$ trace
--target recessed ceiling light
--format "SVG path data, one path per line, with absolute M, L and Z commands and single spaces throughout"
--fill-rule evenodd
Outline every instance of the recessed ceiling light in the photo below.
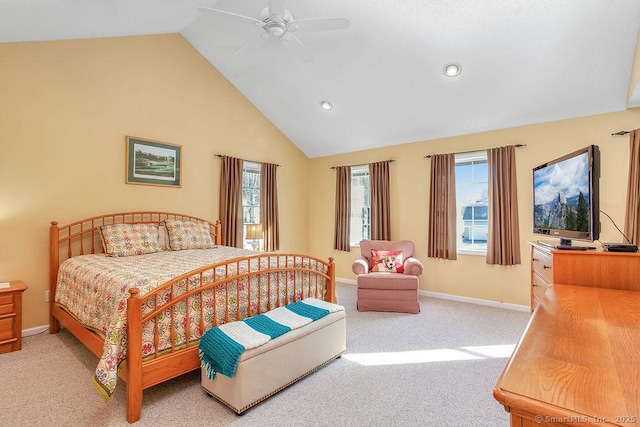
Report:
M 448 63 L 450 64 L 445 65 L 443 69 L 444 74 L 449 77 L 454 77 L 460 74 L 461 70 L 461 66 L 459 64 L 455 63 Z
M 333 107 L 331 103 L 325 100 L 320 102 L 320 105 L 322 109 L 328 111 L 332 109 Z

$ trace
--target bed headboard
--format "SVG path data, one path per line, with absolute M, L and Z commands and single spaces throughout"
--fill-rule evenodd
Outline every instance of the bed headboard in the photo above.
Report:
M 210 227 L 210 232 L 214 241 L 217 245 L 221 244 L 220 221 L 213 223 L 203 219 L 183 214 L 153 211 L 139 211 L 135 212 L 125 212 L 102 215 L 84 219 L 62 226 L 55 221 L 51 221 L 50 232 L 50 279 L 55 282 L 60 263 L 69 258 L 80 255 L 100 253 L 104 252 L 102 242 L 98 232 L 101 226 L 106 225 L 124 223 L 128 224 L 149 223 L 161 224 L 165 219 L 200 221 L 208 223 Z

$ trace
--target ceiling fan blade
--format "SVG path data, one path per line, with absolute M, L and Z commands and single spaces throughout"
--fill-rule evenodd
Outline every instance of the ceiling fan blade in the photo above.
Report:
M 268 10 L 269 12 L 269 16 L 277 15 L 278 16 L 284 19 L 286 12 L 286 0 L 269 0 Z
M 298 38 L 292 34 L 288 33 L 280 39 L 283 45 L 291 50 L 300 58 L 306 62 L 309 62 L 313 60 L 313 57 L 307 49 Z
M 253 24 L 258 26 L 262 28 L 266 24 L 262 21 L 246 16 L 237 14 L 223 10 L 205 7 L 202 7 L 197 9 L 203 13 L 214 14 L 221 14 L 227 17 L 241 22 Z
M 321 18 L 319 19 L 315 19 L 293 20 L 288 26 L 289 31 L 324 31 L 345 29 L 350 26 L 350 21 L 345 18 Z
M 234 51 L 234 54 L 239 54 L 248 52 L 256 50 L 260 48 L 269 40 L 269 36 L 265 33 L 263 33 L 253 37 L 248 41 Z

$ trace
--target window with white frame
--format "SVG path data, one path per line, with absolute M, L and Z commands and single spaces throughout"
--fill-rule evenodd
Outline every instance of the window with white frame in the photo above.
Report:
M 261 188 L 260 183 L 261 179 L 261 164 L 245 161 L 243 167 L 242 189 L 243 221 L 243 247 L 247 249 L 251 249 L 253 240 L 246 239 L 246 224 L 255 224 L 260 223 L 260 194 Z
M 477 152 L 456 154 L 455 167 L 457 228 L 457 253 L 486 254 L 488 233 L 488 167 L 486 150 Z
M 370 180 L 369 167 L 365 165 L 363 166 L 355 166 L 351 168 L 351 206 L 350 229 L 350 242 L 351 246 L 357 246 L 361 240 L 366 240 L 370 239 Z

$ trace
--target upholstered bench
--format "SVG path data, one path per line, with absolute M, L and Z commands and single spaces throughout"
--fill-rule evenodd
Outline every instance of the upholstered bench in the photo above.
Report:
M 243 352 L 239 360 L 235 374 L 232 378 L 218 373 L 213 380 L 209 378 L 203 366 L 201 384 L 205 391 L 240 415 L 250 408 L 339 357 L 346 350 L 346 321 L 344 310 L 335 312 L 271 340 L 265 344 Z

